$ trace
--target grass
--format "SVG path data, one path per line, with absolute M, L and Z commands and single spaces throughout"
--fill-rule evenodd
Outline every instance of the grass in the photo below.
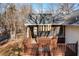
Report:
M 8 41 L 6 44 L 0 46 L 0 56 L 22 56 L 23 54 L 24 47 L 23 44 L 23 39 L 24 39 L 21 35 L 20 37 L 13 40 Z

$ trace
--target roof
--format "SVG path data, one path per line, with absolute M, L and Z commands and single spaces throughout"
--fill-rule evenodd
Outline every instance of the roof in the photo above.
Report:
M 25 24 L 25 26 L 32 25 L 63 25 L 68 26 L 72 25 L 75 26 L 79 26 L 79 10 L 75 11 L 74 12 L 70 14 L 65 16 L 64 19 L 59 18 L 54 20 L 54 23 L 52 20 L 52 22 L 49 20 L 53 19 L 49 17 L 48 19 L 45 19 L 45 23 L 44 24 L 42 23 L 38 24 L 40 23 L 37 24 L 33 23 L 31 23 L 28 21 L 29 22 Z M 50 14 L 46 14 L 48 13 L 44 14 L 46 13 L 42 14 L 42 15 L 48 15 L 53 16 Z M 41 14 L 37 14 L 40 15 L 41 15 Z M 34 14 L 33 13 L 33 15 L 34 15 Z M 29 19 L 28 18 L 28 20 L 29 20 Z M 40 20 L 40 19 L 39 18 L 39 20 Z M 44 20 L 44 19 L 43 18 L 43 20 Z

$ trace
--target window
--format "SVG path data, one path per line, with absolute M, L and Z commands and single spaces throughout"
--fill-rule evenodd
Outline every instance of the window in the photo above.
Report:
M 35 36 L 37 35 L 37 27 L 34 27 L 33 31 Z

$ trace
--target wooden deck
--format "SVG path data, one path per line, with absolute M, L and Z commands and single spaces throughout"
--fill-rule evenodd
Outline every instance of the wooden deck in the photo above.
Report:
M 27 57 L 27 55 L 34 56 L 66 56 L 64 55 L 68 56 L 72 56 L 72 55 L 76 56 L 77 54 L 77 44 L 76 43 L 72 44 L 58 43 L 57 44 L 57 40 L 53 38 L 49 38 L 41 37 L 43 38 L 38 38 L 37 42 L 35 44 L 30 42 L 32 42 L 32 39 L 31 38 L 27 38 L 24 42 L 24 52 Z

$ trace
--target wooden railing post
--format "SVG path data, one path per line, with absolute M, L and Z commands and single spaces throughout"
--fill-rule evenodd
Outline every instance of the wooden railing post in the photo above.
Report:
M 78 40 L 76 43 L 76 57 L 78 54 Z

